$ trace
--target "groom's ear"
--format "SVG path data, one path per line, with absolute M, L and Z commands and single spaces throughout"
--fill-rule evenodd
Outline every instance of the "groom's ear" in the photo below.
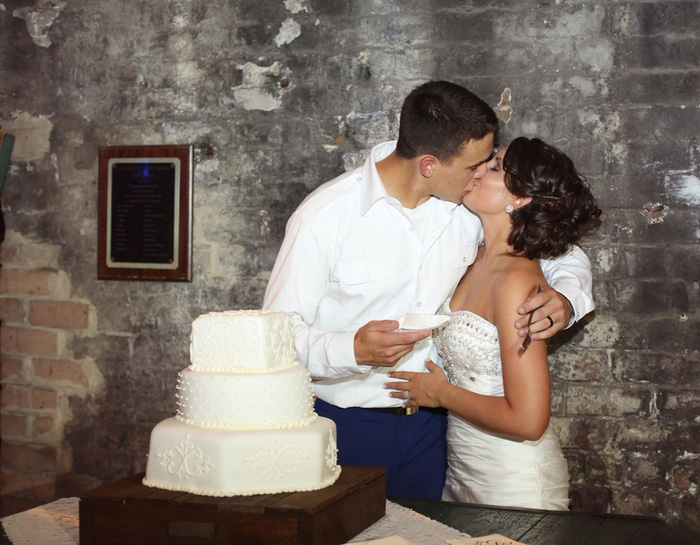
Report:
M 420 158 L 419 163 L 419 169 L 422 176 L 426 178 L 430 178 L 433 174 L 437 165 L 437 160 L 434 156 L 430 155 L 425 155 Z

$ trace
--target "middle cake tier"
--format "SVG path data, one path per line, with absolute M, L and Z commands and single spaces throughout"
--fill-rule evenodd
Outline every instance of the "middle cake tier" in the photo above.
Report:
M 305 368 L 295 367 L 274 373 L 256 374 L 243 374 L 193 371 L 188 368 L 180 371 L 178 381 L 178 412 L 176 418 L 184 423 L 201 427 L 236 430 L 257 429 L 279 429 L 301 427 L 313 422 L 317 417 L 313 407 L 313 397 L 310 376 Z

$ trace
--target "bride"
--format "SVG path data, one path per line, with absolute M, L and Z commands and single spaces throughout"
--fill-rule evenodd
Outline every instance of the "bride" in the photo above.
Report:
M 524 344 L 512 325 L 518 318 L 513 309 L 545 283 L 538 259 L 561 256 L 580 238 L 583 227 L 602 214 L 589 189 L 566 154 L 540 140 L 520 137 L 477 170 L 461 202 L 482 219 L 485 243 L 443 309 L 452 319 L 436 333 L 435 343 L 445 371 L 428 360 L 429 373 L 393 372 L 389 376 L 402 381 L 386 383 L 392 397 L 407 399 L 406 406 L 445 407 L 448 411 L 448 469 L 442 500 L 506 506 L 558 510 L 568 508 L 568 470 L 556 436 L 549 424 L 551 399 L 550 380 L 545 340 L 527 339 Z

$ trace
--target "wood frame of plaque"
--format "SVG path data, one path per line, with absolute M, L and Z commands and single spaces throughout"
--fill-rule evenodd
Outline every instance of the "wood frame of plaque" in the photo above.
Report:
M 98 260 L 97 275 L 99 279 L 173 281 L 190 282 L 192 278 L 192 236 L 193 146 L 189 145 L 112 146 L 99 147 L 98 210 Z

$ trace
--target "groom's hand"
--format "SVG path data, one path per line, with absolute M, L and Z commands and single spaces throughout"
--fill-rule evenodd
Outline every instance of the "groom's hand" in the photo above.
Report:
M 388 367 L 392 366 L 412 350 L 416 342 L 426 338 L 430 335 L 430 331 L 426 330 L 422 331 L 398 332 L 399 323 L 395 320 L 370 321 L 358 330 L 354 339 L 354 350 L 356 361 L 359 364 L 377 367 Z
M 525 303 L 519 307 L 518 312 L 521 316 L 515 323 L 519 335 L 524 338 L 527 334 L 527 328 L 528 316 L 530 312 L 534 312 L 530 328 L 532 340 L 541 340 L 550 338 L 567 326 L 573 311 L 571 304 L 567 298 L 549 286 L 545 284 L 541 293 L 537 293 L 535 288 Z

